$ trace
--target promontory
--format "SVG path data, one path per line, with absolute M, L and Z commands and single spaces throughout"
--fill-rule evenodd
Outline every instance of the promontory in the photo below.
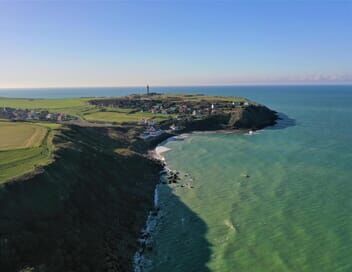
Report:
M 168 137 L 186 132 L 216 130 L 255 130 L 274 125 L 278 118 L 276 113 L 265 106 L 240 97 L 226 97 L 189 94 L 160 94 L 153 93 L 126 96 L 64 99 L 20 99 L 0 98 L 0 271 L 72 272 L 131 271 L 133 256 L 139 246 L 137 240 L 153 204 L 153 191 L 159 180 L 159 173 L 162 169 L 162 163 L 148 156 L 147 152 Z

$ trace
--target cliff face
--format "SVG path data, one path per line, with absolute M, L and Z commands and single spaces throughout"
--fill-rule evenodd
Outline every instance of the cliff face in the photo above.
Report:
M 137 248 L 136 239 L 146 220 L 147 215 L 153 204 L 153 192 L 159 177 L 160 165 L 135 152 L 130 152 L 127 148 L 131 141 L 126 137 L 130 131 L 117 131 L 110 129 L 69 127 L 54 139 L 60 148 L 56 155 L 56 161 L 45 168 L 44 172 L 26 180 L 11 182 L 0 187 L 0 271 L 19 271 L 28 267 L 25 271 L 56 272 L 70 272 L 130 271 L 132 267 L 132 258 Z M 120 148 L 123 152 L 113 152 Z
M 228 123 L 229 128 L 242 129 L 260 129 L 265 127 L 270 126 L 275 124 L 278 117 L 277 118 L 277 113 L 264 106 L 260 105 L 252 105 L 242 108 L 235 109 L 231 114 Z
M 270 126 L 275 124 L 278 118 L 277 113 L 264 106 L 260 105 L 249 105 L 251 106 L 237 108 L 233 109 L 230 113 L 225 113 L 213 114 L 201 120 L 191 120 L 188 122 L 182 124 L 186 129 L 186 131 L 198 130 L 203 131 L 209 130 L 230 129 L 251 129 L 255 130 Z

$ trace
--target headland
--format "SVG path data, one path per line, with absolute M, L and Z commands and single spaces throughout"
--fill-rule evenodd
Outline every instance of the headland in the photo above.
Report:
M 134 253 L 139 249 L 138 239 L 149 213 L 153 208 L 154 189 L 159 182 L 163 163 L 148 156 L 148 152 L 167 138 L 187 132 L 217 130 L 256 130 L 275 124 L 278 115 L 268 108 L 243 98 L 196 95 L 181 95 L 149 94 L 109 98 L 72 99 L 67 101 L 33 100 L 28 104 L 25 100 L 7 99 L 0 99 L 0 127 L 7 125 L 17 126 L 12 133 L 0 136 L 10 143 L 2 152 L 6 152 L 6 158 L 14 158 L 0 161 L 0 169 L 7 173 L 1 181 L 0 196 L 0 271 L 132 271 Z M 27 144 L 31 142 L 24 139 L 17 140 L 19 144 L 27 145 L 9 149 L 10 144 L 17 144 L 11 140 L 24 129 L 37 131 L 36 144 Z M 28 153 L 28 157 L 19 157 L 18 152 Z M 18 165 L 26 165 L 25 169 Z

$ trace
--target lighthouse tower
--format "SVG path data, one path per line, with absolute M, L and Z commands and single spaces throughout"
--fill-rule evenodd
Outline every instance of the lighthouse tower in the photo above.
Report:
M 148 84 L 146 88 L 147 90 L 147 95 L 149 95 L 149 86 Z

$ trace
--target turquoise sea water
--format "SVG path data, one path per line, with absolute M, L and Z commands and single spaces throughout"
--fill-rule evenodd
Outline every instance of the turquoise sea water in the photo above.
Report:
M 154 266 L 152 271 L 239 271 L 244 272 L 257 271 L 352 271 L 352 87 L 334 87 L 303 87 L 252 89 L 242 90 L 241 94 L 263 103 L 278 111 L 287 115 L 286 120 L 277 127 L 263 130 L 254 135 L 222 134 L 195 134 L 182 141 L 175 141 L 165 144 L 172 150 L 164 154 L 170 168 L 180 170 L 185 187 L 162 185 L 160 195 L 163 215 L 155 238 L 156 242 L 153 258 Z M 233 89 L 231 94 L 237 94 L 241 91 Z M 230 90 L 223 90 L 223 94 L 230 94 Z
M 185 92 L 226 95 L 241 95 L 262 103 L 285 115 L 285 120 L 276 127 L 263 130 L 252 136 L 235 134 L 195 134 L 182 141 L 173 141 L 166 145 L 172 150 L 164 154 L 169 166 L 180 171 L 185 187 L 161 185 L 160 198 L 162 205 L 162 216 L 159 225 L 152 257 L 154 265 L 152 271 L 238 271 L 242 272 L 275 271 L 313 272 L 352 271 L 352 86 L 279 86 L 229 87 L 204 87 L 154 88 L 154 91 Z M 25 90 L 0 90 L 0 96 L 35 97 L 60 97 L 114 95 L 145 91 L 143 88 L 91 88 L 87 89 Z

